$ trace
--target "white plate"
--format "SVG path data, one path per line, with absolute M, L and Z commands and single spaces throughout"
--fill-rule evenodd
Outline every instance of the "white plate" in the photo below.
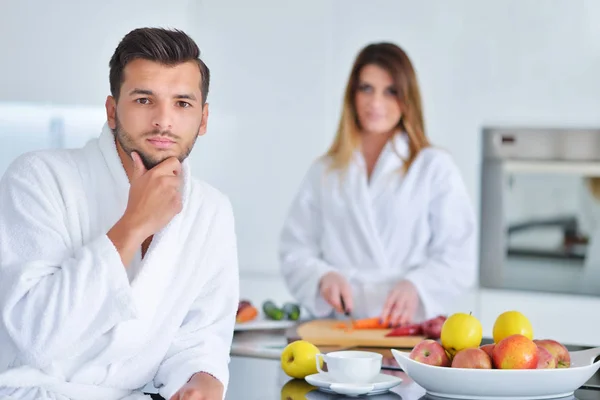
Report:
M 374 384 L 363 384 L 341 383 L 332 383 L 329 388 L 332 391 L 339 394 L 346 395 L 351 397 L 363 395 L 370 393 L 374 390 Z
M 331 393 L 323 391 L 323 389 L 318 389 L 311 392 L 306 393 L 302 398 L 306 400 L 329 400 L 356 399 L 356 397 L 350 396 L 346 396 L 342 395 L 332 392 Z M 379 394 L 367 394 L 371 400 L 401 400 L 404 398 L 397 393 L 386 391 Z
M 600 361 L 594 363 L 594 359 L 600 354 L 600 347 L 585 350 L 570 352 L 571 358 L 571 368 L 525 370 L 469 369 L 432 366 L 415 361 L 409 358 L 409 353 L 391 349 L 393 356 L 404 371 L 414 382 L 426 390 L 428 394 L 438 397 L 461 399 L 497 400 L 502 399 L 544 399 L 570 396 L 596 373 L 600 367 Z
M 333 400 L 352 399 L 356 399 L 356 397 L 346 396 L 337 394 L 333 392 L 329 392 L 321 391 L 324 389 L 319 389 L 311 391 L 304 395 L 304 400 Z M 401 400 L 404 398 L 395 392 L 388 391 L 378 394 L 370 395 L 372 394 L 366 394 L 373 400 Z
M 398 385 L 402 382 L 402 379 L 395 376 L 380 373 L 369 384 L 373 384 L 373 390 L 369 391 L 366 395 L 373 395 L 387 392 L 390 389 Z M 326 373 L 317 373 L 305 377 L 305 380 L 310 384 L 317 387 L 321 390 L 328 393 L 335 393 L 335 391 L 331 389 L 331 385 L 337 383 Z
M 302 321 L 284 320 L 270 320 L 260 314 L 255 320 L 242 323 L 236 323 L 234 327 L 234 331 L 264 330 L 268 330 L 285 329 L 296 325 Z

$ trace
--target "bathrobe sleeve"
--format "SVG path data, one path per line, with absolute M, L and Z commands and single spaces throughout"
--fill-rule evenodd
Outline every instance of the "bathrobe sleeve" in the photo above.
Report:
M 280 268 L 285 282 L 292 295 L 312 314 L 317 317 L 324 317 L 332 313 L 333 309 L 321 296 L 319 290 L 319 282 L 325 273 L 338 270 L 323 260 L 320 244 L 323 227 L 320 202 L 321 190 L 321 185 L 323 181 L 323 163 L 315 162 L 308 170 L 292 203 L 281 232 L 279 250 Z
M 228 365 L 239 298 L 239 280 L 237 248 L 233 211 L 230 203 L 227 199 L 217 215 L 214 223 L 213 240 L 215 251 L 211 264 L 198 265 L 199 269 L 212 272 L 207 284 L 202 288 L 186 317 L 157 372 L 154 383 L 162 397 L 168 399 L 180 389 L 191 377 L 194 373 L 201 372 L 210 374 L 222 383 L 226 392 L 229 381 Z
M 477 275 L 477 234 L 476 221 L 472 205 L 459 171 L 449 155 L 435 149 L 435 156 L 431 161 L 431 196 L 429 202 L 429 220 L 431 236 L 428 248 L 428 254 L 424 263 L 409 271 L 405 277 L 415 285 L 420 296 L 425 317 L 430 318 L 442 313 L 448 305 L 475 283 Z
M 60 191 L 68 186 L 68 177 L 77 172 L 75 166 L 62 170 L 55 165 L 32 155 L 20 157 L 10 166 L 0 183 L 0 329 L 5 330 L 22 357 L 33 366 L 44 367 L 54 360 L 73 354 L 122 321 L 133 318 L 135 314 L 128 279 L 118 252 L 106 235 L 102 234 L 83 246 L 77 247 L 72 243 L 67 221 L 77 220 L 76 209 L 67 209 Z

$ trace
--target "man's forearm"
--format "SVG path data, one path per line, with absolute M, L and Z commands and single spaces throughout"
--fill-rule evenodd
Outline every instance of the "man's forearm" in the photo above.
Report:
M 132 260 L 135 254 L 141 246 L 144 240 L 146 239 L 143 234 L 139 229 L 133 227 L 127 220 L 122 218 L 111 228 L 107 234 L 108 238 L 112 241 L 120 256 L 124 266 L 128 267 Z

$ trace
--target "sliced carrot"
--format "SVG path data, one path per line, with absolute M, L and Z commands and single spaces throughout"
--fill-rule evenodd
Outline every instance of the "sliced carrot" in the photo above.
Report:
M 354 329 L 384 329 L 389 328 L 389 322 L 387 321 L 381 322 L 379 317 L 360 319 L 354 321 Z

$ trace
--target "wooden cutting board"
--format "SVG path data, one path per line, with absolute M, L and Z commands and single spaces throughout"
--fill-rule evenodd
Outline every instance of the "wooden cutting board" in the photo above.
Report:
M 297 333 L 300 338 L 308 341 L 317 346 L 321 345 L 349 347 L 371 347 L 402 348 L 406 349 L 411 348 L 426 338 L 422 336 L 384 337 L 392 329 L 364 329 L 347 331 L 339 328 L 340 320 L 322 319 L 324 320 L 317 320 L 309 321 L 298 326 Z

